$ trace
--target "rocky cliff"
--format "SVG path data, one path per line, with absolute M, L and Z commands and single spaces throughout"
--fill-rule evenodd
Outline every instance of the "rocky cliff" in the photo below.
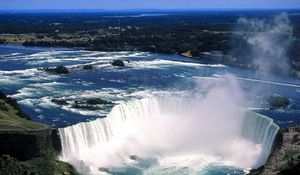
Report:
M 23 113 L 15 100 L 0 92 L 0 175 L 68 175 L 77 174 L 72 166 L 57 160 L 57 157 L 61 150 L 61 144 L 57 129 L 41 123 L 34 122 L 28 119 L 27 115 Z

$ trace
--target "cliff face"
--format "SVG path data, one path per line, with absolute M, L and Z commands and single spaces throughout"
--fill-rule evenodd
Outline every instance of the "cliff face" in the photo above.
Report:
M 72 166 L 57 160 L 57 156 L 61 150 L 60 138 L 58 134 L 58 130 L 47 125 L 29 120 L 27 115 L 20 108 L 16 100 L 6 96 L 5 94 L 0 91 L 0 175 L 22 175 L 20 174 L 29 175 L 68 175 L 77 174 L 75 170 Z
M 61 162 L 57 160 L 57 156 L 61 150 L 61 145 L 59 136 L 56 128 L 48 127 L 40 130 L 20 131 L 13 130 L 11 131 L 0 131 L 0 175 L 17 175 L 21 174 L 40 175 L 76 175 L 77 173 L 73 167 L 65 163 Z
M 42 157 L 46 155 L 47 153 L 51 148 L 51 130 L 52 129 L 48 128 L 47 129 L 36 131 L 25 131 L 21 132 L 17 131 L 10 131 L 0 132 L 0 138 L 1 142 L 0 147 L 0 155 L 7 154 L 18 159 L 18 160 L 23 161 L 29 160 L 36 157 Z
M 57 128 L 52 128 L 51 132 L 51 136 L 52 146 L 54 149 L 55 150 L 60 153 L 62 149 L 61 140 L 59 134 L 59 132 Z
M 61 144 L 59 135 L 57 129 L 55 128 L 46 127 L 46 128 L 39 130 L 20 131 L 16 130 L 12 131 L 0 131 L 0 155 L 6 154 L 18 159 L 18 160 L 23 161 L 29 160 L 36 157 L 42 157 L 48 154 L 49 150 L 54 149 L 58 154 L 61 150 Z

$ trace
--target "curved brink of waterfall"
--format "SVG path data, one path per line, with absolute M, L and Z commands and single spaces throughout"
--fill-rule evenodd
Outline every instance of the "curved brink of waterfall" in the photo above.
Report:
M 62 146 L 61 160 L 71 163 L 84 174 L 94 174 L 98 171 L 110 171 L 117 168 L 134 167 L 140 171 L 148 171 L 152 174 L 166 172 L 167 167 L 175 167 L 181 164 L 193 171 L 197 172 L 215 162 L 241 168 L 255 168 L 261 166 L 266 162 L 272 148 L 273 141 L 279 128 L 270 118 L 253 112 L 246 111 L 234 105 L 225 105 L 225 111 L 215 109 L 210 105 L 205 105 L 209 102 L 197 103 L 195 99 L 173 98 L 165 98 L 147 98 L 126 103 L 115 106 L 106 118 L 79 124 L 65 128 L 59 130 Z M 177 174 L 170 170 L 171 174 Z M 185 174 L 179 171 L 178 174 Z M 161 166 L 165 168 L 158 168 Z

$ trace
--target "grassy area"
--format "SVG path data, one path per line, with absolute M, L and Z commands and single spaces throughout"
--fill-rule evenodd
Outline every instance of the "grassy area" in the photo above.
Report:
M 37 37 L 33 34 L 0 34 L 0 41 L 1 39 L 4 40 L 9 43 L 14 43 L 21 44 L 25 42 L 27 40 L 35 39 Z
M 21 130 L 19 131 L 30 130 L 39 130 L 47 128 L 48 126 L 43 124 L 31 121 L 20 117 L 16 114 L 18 111 L 14 109 L 13 108 L 13 107 L 8 104 L 2 99 L 0 99 L 0 103 L 2 107 L 1 109 L 0 107 L 0 131 Z
M 276 170 L 281 172 L 284 171 L 288 170 L 292 170 L 296 167 L 294 166 L 298 166 L 299 168 L 300 162 L 300 155 L 298 154 L 294 154 L 294 155 L 289 158 L 291 159 L 289 159 L 284 163 L 277 168 Z
M 280 166 L 275 169 L 278 171 L 280 171 L 288 169 L 292 166 L 290 165 L 294 165 L 298 163 L 299 163 L 299 155 L 300 151 L 298 150 L 294 150 L 290 149 L 286 151 L 282 161 L 284 163 L 280 165 Z
M 51 175 L 79 175 L 71 165 L 57 160 L 58 155 L 60 150 L 53 148 L 53 138 L 52 136 L 54 128 L 44 124 L 31 121 L 26 114 L 22 112 L 16 100 L 7 96 L 0 91 L 0 140 L 5 140 L 0 146 L 0 175 L 17 174 Z M 20 150 L 25 153 L 20 154 Z
M 46 36 L 39 36 L 36 34 L 29 33 L 25 34 L 0 34 L 0 40 L 5 40 L 7 43 L 22 44 L 26 41 L 34 40 L 35 41 L 40 41 L 52 42 L 56 41 L 65 42 L 71 42 L 69 43 L 76 42 L 86 42 L 91 38 L 86 34 L 80 34 L 76 33 L 72 34 L 63 33 L 61 34 L 57 34 L 57 39 L 50 38 Z
M 285 160 L 288 160 L 292 158 L 296 155 L 300 153 L 300 151 L 298 150 L 287 150 L 284 157 Z

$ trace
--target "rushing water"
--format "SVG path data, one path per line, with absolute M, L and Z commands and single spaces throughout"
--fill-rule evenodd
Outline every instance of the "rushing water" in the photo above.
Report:
M 105 170 L 116 170 L 119 174 L 131 172 L 131 174 L 152 174 L 156 172 L 160 174 L 195 174 L 242 174 L 245 168 L 253 167 L 264 162 L 271 146 L 272 137 L 276 130 L 273 126 L 272 120 L 258 115 L 248 118 L 242 113 L 222 118 L 216 117 L 231 113 L 227 104 L 237 104 L 232 101 L 227 102 L 226 99 L 236 98 L 244 103 L 238 103 L 240 108 L 248 108 L 273 118 L 276 124 L 283 126 L 300 123 L 299 115 L 300 103 L 300 81 L 292 78 L 271 76 L 263 78 L 250 71 L 230 67 L 219 64 L 208 63 L 198 60 L 172 55 L 153 54 L 141 52 L 100 52 L 59 48 L 49 48 L 27 47 L 12 45 L 0 45 L 0 89 L 17 99 L 24 111 L 31 115 L 33 120 L 42 122 L 60 127 L 68 127 L 60 130 L 64 145 L 64 150 L 61 159 L 72 162 L 87 172 L 89 167 Z M 282 95 L 291 99 L 292 103 L 287 109 L 269 110 L 265 98 L 273 93 Z M 192 99 L 204 106 L 203 100 L 211 99 L 208 108 L 221 113 L 205 123 L 207 115 L 187 115 L 187 112 L 194 111 L 203 114 L 203 108 L 196 107 L 192 109 L 186 99 Z M 84 102 L 91 98 L 101 98 L 114 104 L 98 105 L 96 110 L 74 108 L 75 101 Z M 212 88 L 223 87 L 228 81 L 227 73 L 234 75 L 236 83 L 242 88 L 231 88 L 222 94 L 230 94 L 224 97 L 224 101 L 220 100 L 219 93 L 224 90 L 211 92 Z M 70 74 L 66 76 L 51 74 L 36 68 L 40 67 L 59 66 L 64 65 L 70 69 Z M 123 59 L 126 66 L 122 68 L 113 67 L 110 63 L 115 59 Z M 191 122 L 200 124 L 190 128 L 180 124 L 184 121 L 182 117 L 187 117 Z M 108 142 L 112 148 L 105 151 L 94 148 Z M 220 138 L 227 138 L 221 142 L 214 143 L 206 137 L 216 138 L 221 131 Z M 170 141 L 174 147 L 168 149 L 163 146 L 156 146 L 162 144 L 164 139 Z M 69 105 L 57 105 L 51 99 L 61 99 L 66 101 Z M 194 148 L 178 149 L 187 145 L 194 140 L 202 140 L 201 143 L 189 144 Z M 142 118 L 148 120 L 136 121 L 131 114 L 143 114 Z M 81 69 L 84 64 L 92 64 L 94 68 L 90 70 Z M 160 104 L 164 103 L 165 108 L 150 105 L 145 102 Z M 120 124 L 116 116 L 127 117 Z M 238 160 L 246 154 L 249 161 Z M 176 97 L 176 100 L 158 100 L 170 97 Z M 184 131 L 182 135 L 177 132 L 175 126 Z M 226 144 L 225 148 L 230 152 L 222 150 L 221 143 Z M 206 98 L 210 93 L 218 95 L 211 98 Z M 80 160 L 72 158 L 77 152 Z M 240 149 L 239 154 L 235 151 L 231 154 L 230 150 Z M 161 126 L 155 126 L 161 117 Z M 142 107 L 134 107 L 133 103 L 138 103 Z M 99 155 L 95 160 L 88 156 Z M 175 111 L 183 108 L 185 113 Z M 182 106 L 176 103 L 184 101 Z M 172 133 L 179 137 L 171 137 Z M 170 132 L 166 128 L 173 128 Z M 113 137 L 117 130 L 117 137 Z M 177 140 L 181 143 L 172 143 Z M 243 96 L 241 100 L 237 95 Z M 130 109 L 134 111 L 125 112 Z M 196 135 L 190 133 L 199 133 Z M 131 143 L 140 143 L 135 145 Z
M 222 110 L 223 114 L 209 112 L 211 106 L 204 105 L 210 100 L 205 98 L 201 103 L 196 99 L 166 98 L 148 98 L 127 103 L 116 106 L 105 119 L 98 119 L 94 121 L 86 123 L 82 123 L 59 130 L 63 147 L 61 159 L 74 165 L 85 174 L 97 174 L 99 167 L 114 174 L 199 174 L 208 173 L 207 168 L 214 165 L 225 166 L 233 166 L 241 168 L 255 168 L 262 165 L 266 162 L 272 146 L 273 141 L 279 128 L 271 119 L 252 112 L 246 112 L 231 105 L 227 106 L 226 111 Z

